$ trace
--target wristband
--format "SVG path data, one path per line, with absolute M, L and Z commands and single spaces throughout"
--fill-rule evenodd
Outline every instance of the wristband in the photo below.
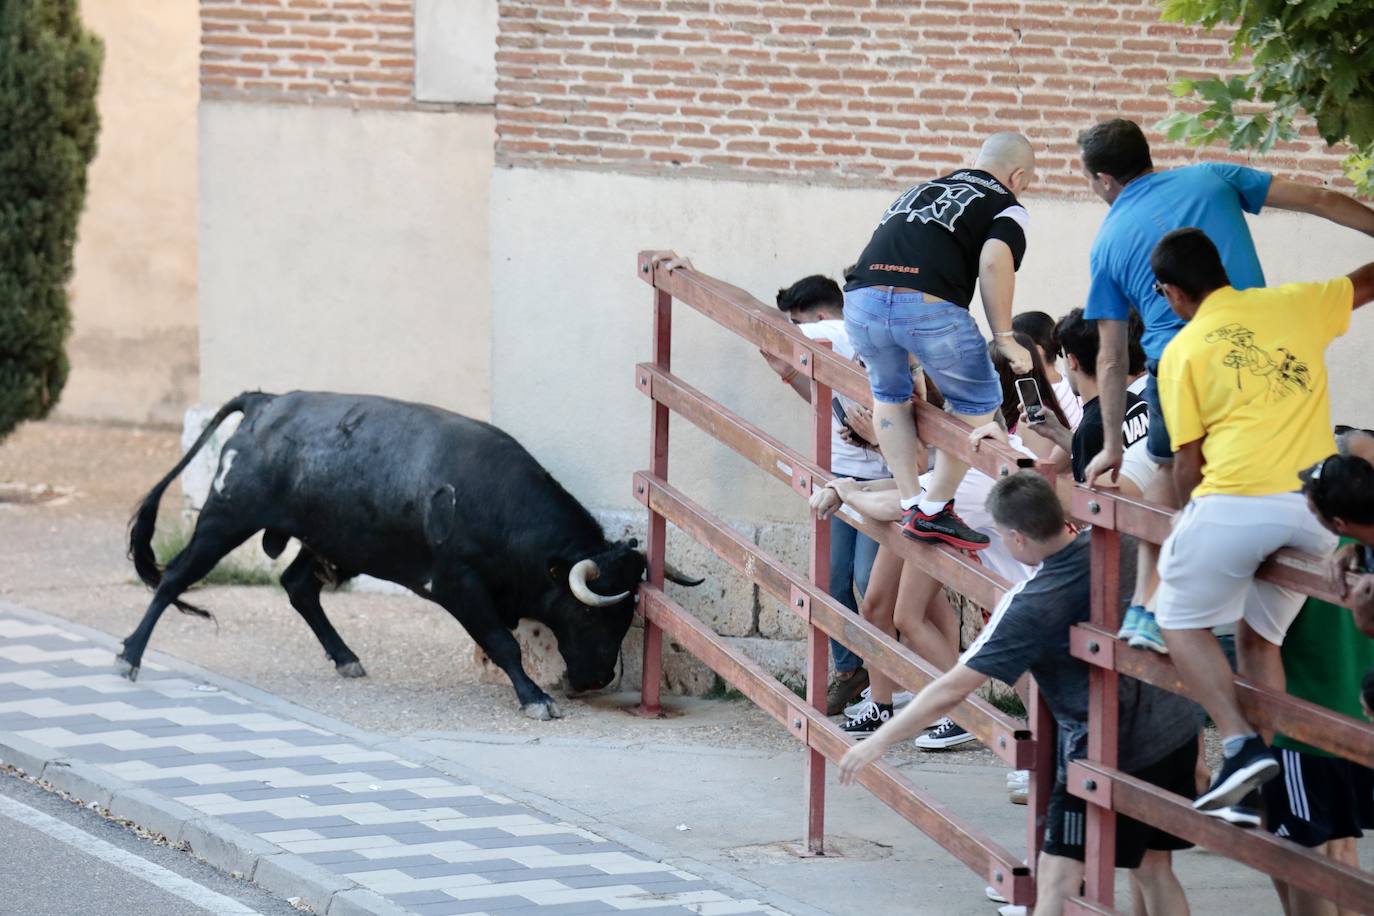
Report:
M 1010 337 L 1014 336 L 1015 331 L 1011 331 L 995 332 L 994 330 L 993 335 L 995 337 Z

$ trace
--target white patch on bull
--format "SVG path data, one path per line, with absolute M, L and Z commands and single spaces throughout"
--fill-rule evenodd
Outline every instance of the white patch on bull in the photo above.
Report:
M 225 452 L 222 459 L 220 470 L 213 484 L 214 490 L 222 495 L 226 480 L 237 454 L 236 450 L 230 449 Z
M 423 587 L 426 591 L 432 591 L 432 584 L 433 580 L 429 579 L 424 582 Z

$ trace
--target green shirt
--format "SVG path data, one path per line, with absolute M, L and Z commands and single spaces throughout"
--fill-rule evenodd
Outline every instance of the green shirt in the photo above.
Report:
M 1289 629 L 1282 647 L 1282 657 L 1289 694 L 1363 722 L 1369 721 L 1363 713 L 1360 697 L 1361 683 L 1365 673 L 1374 666 L 1374 641 L 1362 633 L 1355 624 L 1349 610 L 1310 597 Z M 1334 757 L 1330 753 L 1277 734 L 1273 745 L 1319 756 Z M 1343 545 L 1351 540 L 1342 538 Z

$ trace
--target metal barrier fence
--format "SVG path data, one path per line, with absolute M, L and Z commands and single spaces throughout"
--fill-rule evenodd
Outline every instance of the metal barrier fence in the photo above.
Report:
M 805 498 L 830 480 L 831 391 L 870 404 L 868 378 L 857 365 L 800 334 L 777 310 L 765 307 L 746 292 L 694 270 L 657 267 L 654 252 L 640 253 L 637 274 L 653 288 L 653 360 L 635 368 L 635 386 L 652 400 L 650 468 L 633 476 L 635 497 L 648 508 L 648 580 L 640 592 L 645 631 L 641 713 L 659 714 L 662 636 L 668 635 L 790 730 L 806 747 L 806 853 L 824 851 L 825 761 L 837 762 L 853 743 L 824 713 L 829 637 L 835 638 L 906 689 L 918 691 L 942 672 L 828 596 L 829 524 L 814 520 L 809 576 L 802 577 L 669 484 L 669 415 L 675 412 Z M 1374 912 L 1374 877 L 1261 831 L 1249 832 L 1198 813 L 1188 801 L 1117 771 L 1117 676 L 1125 674 L 1175 692 L 1187 693 L 1167 659 L 1148 652 L 1117 651 L 1120 534 L 1160 543 L 1168 535 L 1171 513 L 1145 502 L 1079 486 L 1073 492 L 1071 510 L 1080 521 L 1093 525 L 1091 623 L 1075 627 L 1070 651 L 1090 665 L 1089 756 L 1069 767 L 1069 791 L 1089 801 L 1086 893 L 1069 904 L 1068 913 L 1113 913 L 1116 812 L 1144 821 L 1360 912 Z M 970 868 L 1014 904 L 1034 905 L 1032 868 L 1041 845 L 1041 823 L 1055 774 L 1055 724 L 1032 688 L 1028 728 L 975 696 L 950 715 L 1010 766 L 1032 771 L 1024 862 L 884 764 L 868 767 L 858 782 Z M 807 625 L 807 697 L 803 700 L 663 593 L 666 525 L 670 521 L 766 592 L 784 603 Z M 684 303 L 762 351 L 786 361 L 811 382 L 812 455 L 801 455 L 671 373 L 672 301 Z M 1243 707 L 1252 722 L 1369 766 L 1374 766 L 1374 727 L 1237 677 Z M 950 548 L 911 543 L 890 524 L 875 524 L 855 512 L 842 510 L 841 519 L 984 608 L 994 607 L 1009 583 Z M 1049 475 L 1050 469 L 999 443 L 987 441 L 975 453 L 967 442 L 968 427 L 931 405 L 916 402 L 921 441 L 952 454 L 995 479 L 1027 466 Z M 1315 558 L 1283 550 L 1261 568 L 1263 578 L 1339 604 Z

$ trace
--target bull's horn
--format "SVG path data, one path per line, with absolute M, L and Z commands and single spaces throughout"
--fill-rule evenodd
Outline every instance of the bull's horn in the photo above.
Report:
M 594 560 L 585 559 L 575 564 L 570 570 L 568 578 L 569 586 L 575 597 L 584 604 L 591 607 L 604 607 L 616 604 L 626 599 L 631 593 L 627 591 L 615 596 L 603 596 L 592 591 L 588 585 L 588 580 L 597 578 L 600 573 Z
M 689 587 L 699 586 L 704 582 L 704 578 L 694 577 L 684 573 L 669 562 L 665 561 L 665 568 L 664 572 L 665 578 L 679 585 Z

